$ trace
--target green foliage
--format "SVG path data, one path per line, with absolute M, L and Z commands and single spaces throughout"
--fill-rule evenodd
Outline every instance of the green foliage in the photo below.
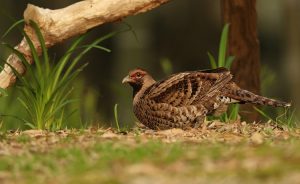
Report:
M 197 137 L 176 137 L 175 141 L 170 142 L 169 136 L 143 134 L 139 136 L 123 136 L 119 139 L 106 139 L 98 132 L 105 133 L 106 131 L 101 130 L 89 132 L 68 131 L 63 135 L 58 134 L 44 135 L 47 139 L 36 139 L 23 134 L 8 134 L 0 136 L 6 146 L 5 155 L 0 156 L 0 172 L 6 174 L 2 176 L 2 183 L 44 183 L 49 180 L 53 183 L 132 183 L 141 177 L 154 178 L 153 183 L 158 183 L 163 180 L 167 183 L 185 182 L 188 176 L 191 180 L 198 181 L 200 175 L 202 183 L 221 183 L 230 179 L 231 183 L 239 183 L 243 181 L 247 183 L 266 183 L 266 181 L 282 181 L 282 183 L 290 183 L 290 173 L 298 173 L 300 169 L 299 161 L 300 141 L 295 132 L 286 132 L 289 138 L 284 138 L 281 133 L 271 134 L 263 137 L 263 143 L 258 144 L 250 138 L 256 128 L 244 131 L 244 127 L 238 130 L 244 133 L 233 136 L 226 131 L 218 134 L 215 130 L 211 130 L 214 136 L 209 136 L 203 139 L 202 134 Z M 243 163 L 260 163 L 260 167 L 250 167 Z M 226 126 L 232 133 L 237 129 L 230 126 Z M 260 129 L 262 135 L 266 135 L 267 129 Z M 19 145 L 23 149 L 16 149 L 14 145 Z M 35 145 L 33 151 L 25 151 L 32 150 L 32 145 Z M 177 175 L 174 180 L 174 171 Z M 48 139 L 54 139 L 54 143 Z
M 240 107 L 239 104 L 231 104 L 229 107 L 227 112 L 223 114 L 219 117 L 222 122 L 227 122 L 231 120 L 238 120 L 239 116 L 239 111 Z
M 226 24 L 223 29 L 221 35 L 221 37 L 219 47 L 219 51 L 218 62 L 216 62 L 216 60 L 214 56 L 209 52 L 207 53 L 209 58 L 209 61 L 211 65 L 211 68 L 214 69 L 220 67 L 224 67 L 228 69 L 230 69 L 231 66 L 233 61 L 234 61 L 234 56 L 230 56 L 226 57 L 227 47 L 228 43 L 229 24 Z
M 86 64 L 76 69 L 76 67 L 81 58 L 91 49 L 95 48 L 109 52 L 110 50 L 98 45 L 99 43 L 113 36 L 118 32 L 113 32 L 95 40 L 89 44 L 81 46 L 80 45 L 88 35 L 85 34 L 76 39 L 64 55 L 59 60 L 57 64 L 53 64 L 50 60 L 43 36 L 37 24 L 31 21 L 31 25 L 34 29 L 41 47 L 42 53 L 42 57 L 39 57 L 38 52 L 29 36 L 23 30 L 22 32 L 31 50 L 32 57 L 35 64 L 35 71 L 30 67 L 27 60 L 23 54 L 7 43 L 3 43 L 1 44 L 10 50 L 19 57 L 19 58 L 26 67 L 28 72 L 28 76 L 24 77 L 21 76 L 11 67 L 14 71 L 20 82 L 19 89 L 21 96 L 18 100 L 26 111 L 28 116 L 28 118 L 21 119 L 25 124 L 31 128 L 40 129 L 47 129 L 51 130 L 60 129 L 67 125 L 65 123 L 67 119 L 72 113 L 66 114 L 65 109 L 68 105 L 76 101 L 76 100 L 69 98 L 72 91 L 71 83 L 78 75 L 86 65 Z M 12 28 L 23 22 L 19 21 L 18 24 L 14 24 Z M 74 51 L 80 51 L 74 56 Z M 8 31 L 13 30 L 10 27 Z
M 114 113 L 115 123 L 117 127 L 118 132 L 120 132 L 120 129 L 118 115 L 118 104 L 115 104 L 114 109 Z
M 21 116 L 24 116 L 26 112 L 25 111 L 19 102 L 18 103 L 17 97 L 21 95 L 17 88 L 11 88 L 7 90 L 5 90 L 6 96 L 3 96 L 3 93 L 0 99 L 0 121 L 2 121 L 2 126 L 0 127 L 0 131 L 12 130 L 12 129 L 16 130 L 17 129 L 22 129 L 24 128 L 24 124 L 23 122 L 19 120 Z M 18 117 L 14 116 L 18 114 Z
M 228 43 L 229 24 L 226 24 L 223 29 L 221 35 L 221 37 L 219 47 L 219 51 L 218 62 L 216 62 L 216 60 L 214 56 L 209 52 L 208 53 L 209 61 L 211 65 L 211 68 L 214 69 L 221 67 L 226 67 L 224 68 L 230 69 L 231 66 L 234 60 L 234 56 L 230 56 L 226 57 L 227 47 Z M 239 104 L 231 104 L 227 112 L 223 114 L 219 117 L 220 120 L 224 122 L 227 122 L 231 120 L 237 120 L 239 117 Z M 213 116 L 212 119 L 214 119 Z
M 121 123 L 119 120 L 118 109 L 119 105 L 117 104 L 115 104 L 114 107 L 114 117 L 115 125 L 117 129 L 118 134 L 119 133 L 123 133 L 127 134 L 130 129 L 130 128 L 127 123 L 123 123 L 125 122 Z
M 18 21 L 17 20 L 14 24 L 13 22 L 13 25 L 8 28 L 10 29 L 6 29 L 8 30 L 2 35 L 1 39 L 5 38 L 13 29 L 18 28 L 20 27 L 18 27 L 21 23 L 25 23 L 23 22 L 26 20 L 22 19 Z
M 273 108 L 268 106 L 264 106 L 259 108 L 253 107 L 262 117 L 269 121 L 271 121 L 281 126 L 285 126 L 293 128 L 299 126 L 299 117 L 297 116 L 296 109 L 290 108 Z M 269 96 L 273 94 L 269 93 L 268 94 L 268 89 L 272 89 L 277 87 L 276 86 L 273 81 L 277 81 L 276 73 L 269 67 L 265 65 L 263 65 L 261 71 L 261 82 L 262 90 L 261 88 L 262 94 L 265 96 Z
M 229 24 L 226 24 L 223 29 L 222 31 L 220 43 L 219 48 L 219 52 L 218 63 L 219 67 L 224 66 L 225 66 L 226 55 L 227 49 L 227 44 L 229 28 Z
M 0 88 L 0 97 L 7 97 L 8 95 L 7 91 L 4 89 Z
M 290 128 L 295 128 L 298 126 L 299 120 L 296 115 L 296 111 L 295 109 L 293 110 L 289 108 L 284 108 L 284 111 L 275 115 L 277 117 L 273 118 L 272 115 L 270 115 L 264 110 L 254 107 L 253 107 L 258 113 L 266 119 L 275 123 L 281 126 L 286 126 Z
M 97 105 L 99 102 L 99 95 L 100 91 L 89 85 L 86 81 L 83 75 L 81 75 L 77 77 L 76 82 L 73 82 L 72 86 L 74 86 L 74 89 L 70 97 L 71 98 L 76 98 L 80 97 L 80 101 L 73 103 L 69 104 L 67 108 L 67 112 L 73 112 L 75 108 L 76 109 L 78 110 L 73 115 L 68 118 L 68 121 L 72 123 L 67 126 L 70 128 L 78 128 L 82 129 L 87 128 L 93 124 L 95 124 L 99 121 L 100 117 L 99 113 L 97 109 Z M 78 108 L 79 105 L 79 110 Z

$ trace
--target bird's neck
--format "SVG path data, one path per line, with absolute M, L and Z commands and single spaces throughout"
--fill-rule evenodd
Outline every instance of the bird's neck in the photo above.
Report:
M 132 85 L 133 91 L 133 98 L 142 90 L 143 86 L 141 85 Z
M 143 82 L 145 83 L 132 85 L 133 91 L 133 97 L 134 101 L 136 101 L 141 98 L 141 97 L 148 88 L 153 85 L 156 81 L 154 79 L 150 78 L 146 80 Z

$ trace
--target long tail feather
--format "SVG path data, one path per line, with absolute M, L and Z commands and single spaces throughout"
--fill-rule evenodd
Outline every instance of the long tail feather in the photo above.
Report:
M 267 105 L 277 107 L 290 107 L 291 105 L 291 103 L 289 103 L 273 99 L 257 95 L 249 91 L 241 89 L 236 89 L 238 90 L 234 90 L 234 92 L 230 94 L 228 94 L 228 97 L 239 101 L 239 103 L 249 103 L 261 105 Z

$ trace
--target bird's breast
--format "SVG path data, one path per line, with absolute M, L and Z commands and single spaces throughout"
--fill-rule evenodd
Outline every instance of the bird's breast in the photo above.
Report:
M 141 99 L 133 104 L 133 111 L 139 121 L 146 126 L 153 129 L 158 129 L 163 130 L 161 129 L 178 128 L 185 128 L 191 125 L 199 114 L 197 107 L 195 106 L 175 107 L 169 104 L 165 103 L 156 103 L 155 101 L 146 99 Z

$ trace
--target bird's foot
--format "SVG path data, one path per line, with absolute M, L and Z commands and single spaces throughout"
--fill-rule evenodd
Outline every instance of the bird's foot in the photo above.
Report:
M 198 116 L 195 121 L 195 123 L 193 128 L 197 129 L 198 127 L 199 129 L 200 125 L 204 123 L 205 117 L 206 116 Z

